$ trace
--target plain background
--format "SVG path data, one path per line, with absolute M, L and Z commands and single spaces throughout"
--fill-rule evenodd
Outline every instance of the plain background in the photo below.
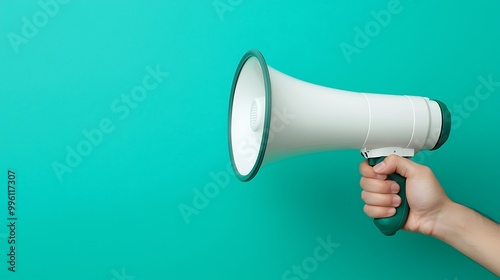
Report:
M 0 1 L 0 184 L 6 183 L 8 168 L 17 172 L 17 273 L 7 272 L 7 227 L 0 226 L 0 273 L 2 279 L 150 279 L 282 279 L 286 271 L 310 258 L 318 245 L 317 238 L 329 238 L 340 245 L 307 276 L 312 279 L 496 279 L 492 274 L 442 242 L 417 234 L 402 232 L 393 237 L 382 236 L 363 212 L 360 196 L 358 165 L 362 159 L 357 151 L 333 151 L 291 158 L 265 166 L 251 183 L 241 183 L 230 173 L 229 182 L 186 222 L 179 209 L 181 205 L 192 206 L 196 193 L 215 180 L 209 174 L 224 174 L 229 160 L 227 148 L 227 112 L 231 82 L 239 59 L 248 49 L 259 48 L 271 66 L 289 75 L 317 84 L 354 91 L 420 95 L 442 100 L 450 107 L 455 121 L 449 141 L 439 150 L 414 159 L 433 168 L 450 197 L 500 221 L 497 147 L 500 128 L 500 87 L 481 100 L 474 95 L 482 77 L 500 81 L 500 1 L 402 1 L 385 26 L 374 27 L 374 14 L 386 9 L 391 1 L 212 1 L 85 1 L 60 3 L 44 23 L 43 8 L 35 1 Z M 59 180 L 53 168 L 54 162 L 64 164 L 68 146 L 73 149 L 86 139 L 82 131 L 95 129 L 108 117 L 115 128 Z M 111 105 L 143 82 L 148 66 L 170 74 L 123 118 L 112 110 Z M 355 46 L 356 27 L 364 30 L 367 25 L 372 27 L 370 40 L 348 58 L 341 50 L 342 42 Z M 24 18 L 30 22 L 36 19 L 41 26 L 17 47 L 11 41 L 12 33 L 22 36 Z M 7 188 L 0 188 L 0 225 L 7 223 Z

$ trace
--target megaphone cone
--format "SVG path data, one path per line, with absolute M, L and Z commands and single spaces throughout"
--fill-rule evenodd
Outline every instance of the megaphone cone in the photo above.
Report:
M 262 54 L 256 50 L 251 50 L 244 55 L 237 68 L 231 91 L 228 122 L 229 134 L 229 147 L 232 165 L 236 175 L 241 181 L 248 181 L 255 176 L 263 162 L 308 152 L 341 149 L 360 149 L 366 158 L 370 158 L 397 154 L 408 157 L 421 150 L 439 148 L 446 140 L 450 131 L 449 113 L 445 105 L 438 101 L 422 97 L 350 92 L 311 84 L 286 75 L 268 66 Z

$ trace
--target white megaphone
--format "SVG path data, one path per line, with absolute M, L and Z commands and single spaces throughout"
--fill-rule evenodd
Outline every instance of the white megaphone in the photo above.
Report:
M 236 177 L 242 181 L 252 180 L 263 163 L 289 156 L 303 153 L 339 149 L 359 149 L 372 166 L 381 161 L 388 155 L 395 154 L 405 157 L 411 157 L 420 150 L 435 150 L 444 144 L 448 138 L 451 127 L 450 113 L 445 105 L 439 101 L 417 96 L 404 96 L 353 92 L 325 87 L 308 83 L 286 75 L 268 66 L 261 53 L 256 50 L 251 50 L 244 55 L 237 68 L 232 85 L 229 109 L 228 129 L 230 158 Z M 398 182 L 401 188 L 399 194 L 403 200 L 393 217 L 373 220 L 378 227 L 385 235 L 393 235 L 404 225 L 409 211 L 405 190 L 405 178 L 395 173 L 387 178 Z

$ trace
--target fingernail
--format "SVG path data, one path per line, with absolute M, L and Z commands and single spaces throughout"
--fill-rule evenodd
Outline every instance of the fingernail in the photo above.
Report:
M 396 209 L 394 208 L 389 208 L 387 211 L 388 215 L 392 215 L 396 213 Z
M 385 166 L 385 164 L 386 163 L 383 162 L 379 163 L 373 167 L 373 169 L 375 172 L 379 172 L 383 170 Z
M 398 184 L 396 183 L 392 183 L 391 185 L 391 189 L 392 193 L 398 193 L 400 188 Z
M 395 196 L 394 198 L 393 196 L 393 206 L 397 207 L 397 205 L 398 207 L 401 201 L 401 198 L 399 196 Z

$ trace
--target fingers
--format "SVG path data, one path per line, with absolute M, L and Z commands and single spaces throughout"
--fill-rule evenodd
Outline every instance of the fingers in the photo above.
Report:
M 387 180 L 381 180 L 364 177 L 363 176 L 360 180 L 360 185 L 363 189 L 363 190 L 374 193 L 389 194 L 394 193 L 398 193 L 400 189 L 400 186 L 395 182 L 390 180 L 386 181 Z
M 374 206 L 389 207 L 396 207 L 400 205 L 401 203 L 401 199 L 398 195 L 394 194 L 386 194 L 372 193 L 364 191 L 362 191 L 361 196 L 364 202 L 368 205 Z
M 365 214 L 373 218 L 384 218 L 393 216 L 396 212 L 396 208 L 401 204 L 401 198 L 397 194 L 400 189 L 399 185 L 395 182 L 390 180 L 386 181 L 387 175 L 397 173 L 407 178 L 424 170 L 424 167 L 409 160 L 395 155 L 391 155 L 384 159 L 384 161 L 373 167 L 369 166 L 368 161 L 363 161 L 360 165 L 359 170 L 363 177 L 360 179 L 360 185 L 363 189 L 361 197 L 365 203 L 364 210 Z
M 384 207 L 368 205 L 365 205 L 363 209 L 366 215 L 372 218 L 385 218 L 393 216 L 396 212 L 396 209 L 393 207 Z
M 382 162 L 373 167 L 373 172 L 380 174 L 388 174 L 397 173 L 407 178 L 412 176 L 412 174 L 415 174 L 416 170 L 420 169 L 422 166 L 411 161 L 405 158 L 395 155 L 390 155 Z
M 382 174 L 377 174 L 373 169 L 368 163 L 368 161 L 364 160 L 366 161 L 362 161 L 359 167 L 359 170 L 362 176 L 364 177 L 382 180 L 385 180 L 387 176 Z
M 396 207 L 401 204 L 401 199 L 398 195 L 392 194 L 385 194 L 371 193 L 363 191 L 361 195 L 366 204 L 363 209 L 366 215 L 373 218 L 384 218 L 393 216 L 396 212 Z
M 370 178 L 362 177 L 360 183 L 363 190 L 361 194 L 361 199 L 365 202 L 364 211 L 369 217 L 376 218 L 383 218 L 392 216 L 396 213 L 395 207 L 398 207 L 401 203 L 401 198 L 397 194 L 400 188 L 398 184 L 393 181 L 386 181 Z

